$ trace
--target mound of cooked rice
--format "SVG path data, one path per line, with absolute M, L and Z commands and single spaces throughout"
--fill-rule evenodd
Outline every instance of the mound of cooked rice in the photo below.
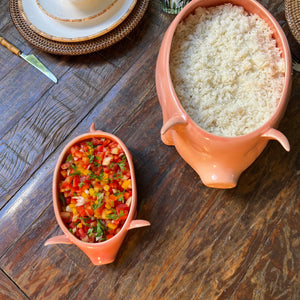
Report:
M 280 50 L 276 46 L 276 42 L 272 37 L 272 32 L 264 20 L 256 15 L 250 15 L 241 7 L 228 4 L 207 8 L 199 7 L 182 22 L 177 27 L 172 43 L 170 57 L 170 69 L 172 81 L 178 98 L 188 115 L 202 128 L 211 133 L 222 136 L 238 136 L 246 134 L 260 127 L 271 117 L 275 110 L 282 92 L 285 68 L 284 61 L 280 54 Z

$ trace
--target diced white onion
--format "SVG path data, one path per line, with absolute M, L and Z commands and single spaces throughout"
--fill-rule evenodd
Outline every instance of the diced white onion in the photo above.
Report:
M 66 211 L 69 212 L 73 212 L 72 208 L 68 205 L 66 207 Z
M 73 199 L 76 199 L 77 203 L 76 201 L 76 206 L 81 206 L 85 204 L 87 202 L 85 198 L 81 196 L 77 196 L 79 197 L 73 197 Z
M 102 165 L 107 166 L 109 165 L 112 158 L 113 157 L 105 157 L 103 160 Z
M 114 154 L 118 154 L 119 152 L 119 148 L 115 147 L 111 149 L 111 153 Z
M 88 242 L 89 239 L 88 236 L 86 236 L 81 240 L 84 242 Z

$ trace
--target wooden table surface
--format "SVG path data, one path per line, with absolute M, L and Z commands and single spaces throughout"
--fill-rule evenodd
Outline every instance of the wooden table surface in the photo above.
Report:
M 274 299 L 300 299 L 300 200 L 299 111 L 300 79 L 299 73 L 294 74 L 292 95 L 285 115 L 278 128 L 290 139 L 291 151 L 287 153 L 276 141 L 271 141 L 258 159 L 242 175 L 236 188 L 228 190 L 213 189 L 204 186 L 192 168 L 183 161 L 174 148 L 164 145 L 160 138 L 162 115 L 155 88 L 155 68 L 158 51 L 165 31 L 174 17 L 161 12 L 158 0 L 151 0 L 142 21 L 128 36 L 110 48 L 89 55 L 74 57 L 55 56 L 38 50 L 26 42 L 15 28 L 10 18 L 8 0 L 0 2 L 0 34 L 26 53 L 33 53 L 58 76 L 59 82 L 55 84 L 24 61 L 11 53 L 5 47 L 0 47 L 0 196 L 0 299 L 7 299 Z M 76 136 L 87 132 L 94 121 L 96 128 L 115 134 L 125 142 L 133 156 L 137 181 L 138 199 L 137 218 L 149 220 L 152 226 L 129 231 L 114 263 L 102 266 L 94 266 L 83 252 L 73 245 L 60 245 L 44 246 L 46 239 L 62 233 L 54 217 L 51 186 L 54 167 L 59 154 L 68 141 Z M 293 54 L 299 56 L 299 46 L 292 37 L 285 19 L 283 0 L 260 1 L 277 19 L 287 35 Z

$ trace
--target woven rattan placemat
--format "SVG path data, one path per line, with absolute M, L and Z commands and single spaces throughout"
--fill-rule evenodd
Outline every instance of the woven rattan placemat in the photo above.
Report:
M 300 0 L 285 0 L 285 14 L 288 24 L 293 35 L 299 44 L 300 44 Z
M 51 40 L 39 35 L 31 29 L 22 16 L 19 10 L 18 4 L 18 0 L 10 0 L 9 4 L 10 6 L 10 14 L 13 22 L 17 29 L 23 37 L 26 40 L 34 46 L 46 52 L 58 55 L 80 55 L 99 51 L 112 45 L 119 41 L 131 32 L 141 20 L 148 6 L 149 0 L 138 0 L 133 10 L 127 18 L 117 27 L 108 33 L 97 38 L 90 40 L 79 42 L 60 42 Z

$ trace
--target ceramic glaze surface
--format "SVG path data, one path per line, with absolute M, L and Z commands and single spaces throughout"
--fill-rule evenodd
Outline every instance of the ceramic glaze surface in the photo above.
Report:
M 240 174 L 253 163 L 267 145 L 268 140 L 272 139 L 279 141 L 285 150 L 289 151 L 290 147 L 287 139 L 282 133 L 275 129 L 278 125 L 285 111 L 289 98 L 291 86 L 291 56 L 288 44 L 285 35 L 280 26 L 274 18 L 264 7 L 254 0 L 247 1 L 239 0 L 226 1 L 218 0 L 194 0 L 183 9 L 177 16 L 171 24 L 164 36 L 157 60 L 156 73 L 156 84 L 157 92 L 163 115 L 163 126 L 161 130 L 161 137 L 163 142 L 167 145 L 174 145 L 180 155 L 199 175 L 203 183 L 209 187 L 218 188 L 232 188 L 236 186 Z M 255 13 L 260 17 L 265 20 L 272 30 L 275 39 L 285 61 L 285 80 L 282 95 L 277 108 L 272 117 L 262 126 L 256 130 L 246 135 L 235 137 L 223 137 L 214 135 L 205 131 L 195 124 L 182 107 L 176 95 L 172 82 L 169 69 L 169 61 L 172 39 L 177 26 L 182 20 L 200 6 L 207 7 L 221 5 L 226 3 L 231 3 L 235 5 L 243 6 L 248 13 Z
M 96 131 L 92 123 L 90 133 L 84 134 L 74 139 L 69 143 L 66 146 L 60 155 L 57 162 L 53 177 L 53 185 L 52 189 L 53 197 L 53 205 L 56 218 L 58 223 L 64 234 L 64 235 L 53 237 L 46 241 L 45 245 L 58 244 L 74 244 L 77 246 L 89 257 L 93 264 L 98 265 L 108 264 L 113 262 L 124 239 L 129 229 L 131 229 L 150 225 L 149 221 L 141 220 L 135 220 L 137 201 L 137 194 L 136 183 L 132 158 L 127 148 L 121 140 L 114 135 L 98 130 Z M 71 233 L 69 231 L 62 220 L 60 213 L 60 203 L 58 195 L 58 186 L 60 179 L 60 167 L 65 158 L 66 154 L 71 147 L 72 146 L 80 141 L 89 139 L 95 137 L 105 137 L 117 142 L 125 152 L 128 162 L 131 174 L 132 194 L 132 198 L 128 216 L 120 232 L 110 239 L 106 241 L 98 243 L 90 243 L 84 242 L 78 239 Z

